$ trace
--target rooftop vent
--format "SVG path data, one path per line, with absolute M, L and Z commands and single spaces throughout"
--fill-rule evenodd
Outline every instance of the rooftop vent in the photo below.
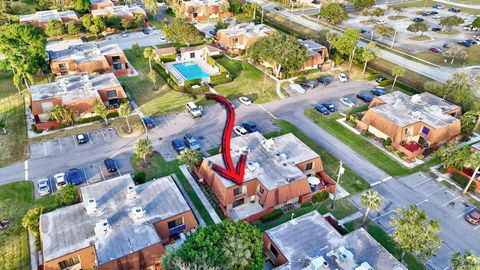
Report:
M 354 269 L 356 270 L 374 270 L 369 264 L 368 262 L 364 262 L 359 266 Z
M 239 147 L 237 150 L 238 153 L 241 154 L 248 154 L 250 152 L 250 148 L 247 146 L 241 146 L 243 147 Z
M 260 169 L 260 164 L 256 162 L 248 162 L 247 165 L 248 170 L 253 173 L 254 173 L 258 170 Z
M 275 156 L 276 161 L 280 163 L 286 162 L 288 158 L 286 154 L 284 153 L 277 153 Z
M 309 265 L 309 268 L 306 269 L 315 270 L 327 270 L 329 269 L 329 265 L 327 261 L 323 258 L 323 255 L 312 260 Z
M 397 108 L 403 107 L 404 104 L 402 99 L 398 98 L 397 98 L 394 103 L 393 106 Z
M 137 194 L 137 193 L 134 186 L 132 185 L 131 185 L 127 187 L 127 191 L 126 196 L 128 200 L 134 200 L 136 198 Z
M 418 119 L 417 120 L 422 118 L 422 112 L 420 111 L 412 111 L 411 114 L 414 119 Z
M 412 102 L 419 103 L 422 101 L 421 95 L 417 94 L 416 94 L 412 96 L 411 99 Z
M 274 139 L 266 139 L 262 141 L 262 146 L 267 150 L 271 151 L 275 150 L 275 143 Z
M 98 237 L 106 235 L 110 230 L 111 232 L 111 226 L 108 222 L 107 219 L 103 219 L 105 220 L 101 220 L 95 224 L 94 231 L 96 236 Z
M 135 207 L 133 208 L 132 209 L 132 214 L 135 221 L 140 221 L 144 219 L 145 217 L 145 211 L 140 207 Z
M 338 260 L 339 262 L 344 264 L 348 264 L 352 262 L 353 260 L 353 253 L 343 246 L 342 246 L 337 249 Z
M 89 214 L 95 213 L 97 210 L 97 204 L 95 199 L 93 198 L 91 198 L 87 200 L 85 205 L 86 211 Z

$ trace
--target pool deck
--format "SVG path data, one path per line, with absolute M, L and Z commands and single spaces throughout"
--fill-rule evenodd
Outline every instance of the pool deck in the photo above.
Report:
M 200 59 L 192 59 L 188 60 L 184 60 L 166 63 L 165 66 L 167 72 L 173 74 L 175 78 L 177 78 L 179 85 L 183 85 L 185 81 L 189 80 L 173 65 L 188 63 L 193 63 L 197 64 L 200 68 L 202 70 L 210 76 L 220 74 L 220 71 L 218 67 L 213 67 L 206 62 L 207 61 L 203 61 Z

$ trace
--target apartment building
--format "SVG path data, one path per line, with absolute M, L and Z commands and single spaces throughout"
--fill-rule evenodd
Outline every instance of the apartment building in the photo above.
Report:
M 328 70 L 334 66 L 334 61 L 326 61 L 329 56 L 328 49 L 324 46 L 312 40 L 299 40 L 300 43 L 305 46 L 308 52 L 308 58 L 304 65 L 302 69 L 315 69 Z
M 90 74 L 100 74 L 112 72 L 117 76 L 131 75 L 131 69 L 127 58 L 122 50 L 118 45 L 114 43 L 110 44 L 90 42 L 69 46 L 66 48 L 61 48 L 61 46 L 57 46 L 60 50 L 53 50 L 49 51 L 50 61 L 50 65 L 52 72 L 55 76 L 66 75 L 76 73 L 86 72 Z
M 458 118 L 461 114 L 461 108 L 434 95 L 426 92 L 411 96 L 399 91 L 373 98 L 368 110 L 357 124 L 359 128 L 370 132 L 379 138 L 391 138 L 393 147 L 406 154 L 408 159 L 414 158 L 416 156 L 423 153 L 427 148 L 435 148 L 455 138 L 460 132 L 461 128 L 460 121 Z
M 91 8 L 91 10 L 104 9 L 104 8 L 114 6 L 119 4 L 119 1 L 117 0 L 90 0 Z
M 20 23 L 29 24 L 39 27 L 45 28 L 49 21 L 54 20 L 61 22 L 65 24 L 72 23 L 79 23 L 80 21 L 75 11 L 69 10 L 65 11 L 51 10 L 47 10 L 43 11 L 39 11 L 35 13 L 31 14 L 23 15 L 19 15 L 19 19 Z
M 127 97 L 124 90 L 114 74 L 110 73 L 95 75 L 90 75 L 87 73 L 80 73 L 69 75 L 56 77 L 55 82 L 44 84 L 32 85 L 30 88 L 32 111 L 33 117 L 35 121 L 37 129 L 42 130 L 58 125 L 58 123 L 49 120 L 50 112 L 54 106 L 58 105 L 72 108 L 77 113 L 78 117 L 90 116 L 93 109 L 93 103 L 98 100 L 102 101 L 105 105 L 111 108 L 118 108 L 121 99 L 125 99 Z
M 347 270 L 370 270 L 375 269 L 406 270 L 407 268 L 397 260 L 366 231 L 362 228 L 356 230 L 345 235 L 341 235 L 325 218 L 316 211 L 303 215 L 278 226 L 264 232 L 264 251 L 267 257 L 273 265 L 275 270 L 303 270 L 307 269 L 326 270 L 330 269 Z
M 225 19 L 229 18 L 233 16 L 233 14 L 227 10 L 226 10 L 228 2 L 227 0 L 179 0 L 178 4 L 182 6 L 182 10 L 184 11 L 184 16 L 189 20 L 200 21 L 204 21 L 210 19 L 215 19 L 220 18 Z
M 160 269 L 160 258 L 165 252 L 165 245 L 181 243 L 190 232 L 196 228 L 198 224 L 190 208 L 171 177 L 165 177 L 135 186 L 130 174 L 126 174 L 112 179 L 89 185 L 80 188 L 81 203 L 61 208 L 41 215 L 39 227 L 43 262 L 43 269 L 47 270 L 80 269 L 94 269 L 103 270 L 126 269 L 132 270 L 155 269 Z
M 238 52 L 244 50 L 254 43 L 258 38 L 266 36 L 277 31 L 269 26 L 263 24 L 245 23 L 233 25 L 225 29 L 221 29 L 217 31 L 216 38 L 216 43 L 230 53 Z
M 99 17 L 116 16 L 123 19 L 130 20 L 134 20 L 134 15 L 138 14 L 142 15 L 146 20 L 147 16 L 147 15 L 144 9 L 143 10 L 140 6 L 132 5 L 120 5 L 118 6 L 107 6 L 101 9 L 96 9 L 91 11 L 93 17 Z
M 335 182 L 324 173 L 321 157 L 292 134 L 287 134 L 271 139 L 264 138 L 262 134 L 256 132 L 231 139 L 232 150 L 231 152 L 235 165 L 241 153 L 247 152 L 247 163 L 243 183 L 239 185 L 232 181 L 221 176 L 212 169 L 213 164 L 224 166 L 221 154 L 209 157 L 203 160 L 197 175 L 205 183 L 209 185 L 218 199 L 220 207 L 226 216 L 233 220 L 243 220 L 251 222 L 276 209 L 295 202 L 304 203 L 309 201 L 314 194 L 323 190 L 327 190 L 331 192 L 335 191 Z

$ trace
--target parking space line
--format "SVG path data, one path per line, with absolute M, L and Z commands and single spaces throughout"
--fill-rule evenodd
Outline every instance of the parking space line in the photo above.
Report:
M 464 216 L 471 211 L 477 207 L 474 206 L 470 208 L 468 208 L 470 209 L 466 211 L 460 215 L 457 216 L 457 219 Z
M 105 177 L 102 170 L 101 165 L 100 163 L 98 166 L 102 177 L 103 181 L 105 181 Z
M 105 142 L 107 141 L 102 129 L 100 129 L 102 136 Z
M 382 215 L 379 216 L 372 219 L 372 221 L 374 221 L 383 217 L 395 211 L 393 210 L 391 210 L 387 212 Z
M 24 165 L 24 170 L 25 180 L 28 181 L 29 179 L 28 180 L 29 175 L 28 160 L 29 159 L 25 160 Z
M 458 196 L 453 199 L 443 204 L 441 207 L 443 207 L 450 203 L 455 201 L 456 200 L 462 196 Z
M 114 159 L 114 163 L 116 168 L 119 175 L 119 176 L 123 176 L 122 175 L 118 166 L 115 160 Z
M 167 126 L 169 123 L 169 122 L 165 116 L 162 116 Z
M 480 225 L 479 225 L 475 227 L 474 230 L 476 230 L 480 228 Z
M 74 142 L 76 149 L 78 148 L 78 144 L 76 140 L 75 136 L 72 136 L 72 138 Z
M 431 180 L 431 178 L 428 178 L 428 179 L 414 186 L 414 188 L 415 188 Z
M 427 196 L 425 197 L 429 197 L 436 193 L 445 189 L 447 188 L 445 186 L 431 193 Z
M 90 133 L 87 133 L 88 139 L 88 141 L 91 143 L 89 144 L 93 144 L 91 138 Z
M 89 184 L 90 184 L 88 180 L 88 178 L 85 170 L 83 168 L 82 170 L 84 174 L 85 178 L 85 179 L 88 185 Z
M 44 155 L 47 156 L 47 153 L 46 144 L 47 143 L 43 142 L 44 151 Z
M 57 141 L 58 140 L 61 152 L 63 152 L 63 148 L 60 140 L 58 137 Z
M 211 138 L 209 137 L 211 136 L 206 135 L 208 136 L 206 136 L 214 148 L 216 146 L 213 142 Z

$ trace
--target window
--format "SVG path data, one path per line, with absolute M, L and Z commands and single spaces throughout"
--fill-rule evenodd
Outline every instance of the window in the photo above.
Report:
M 120 56 L 113 56 L 112 59 L 113 64 L 113 68 L 114 70 L 118 70 L 122 69 L 122 64 L 120 58 Z
M 307 171 L 312 169 L 313 168 L 313 164 L 311 161 L 309 164 L 308 162 L 305 166 L 305 170 Z
M 259 186 L 259 193 L 262 194 L 264 193 L 264 188 L 261 186 Z
M 191 52 L 190 54 L 190 58 L 195 58 L 195 52 Z
M 272 254 L 276 258 L 278 257 L 279 253 L 276 248 L 272 245 L 270 245 L 269 249 Z
M 115 90 L 108 90 L 107 93 L 107 99 L 118 98 L 117 93 L 117 91 Z
M 406 137 L 410 137 L 413 136 L 413 127 L 410 127 L 406 129 L 405 132 Z
M 243 188 L 240 187 L 236 188 L 233 190 L 234 196 L 236 196 L 242 194 L 242 189 Z
M 422 135 L 426 135 L 425 136 L 429 134 L 430 130 L 429 128 L 425 127 L 423 127 L 421 131 Z
M 171 229 L 179 226 L 183 224 L 183 218 L 178 218 L 178 219 L 171 221 L 167 223 L 169 229 Z
M 238 200 L 233 203 L 233 207 L 236 207 L 240 205 L 244 204 L 244 199 L 243 198 L 239 200 Z
M 80 263 L 80 260 L 78 256 L 70 258 L 69 258 L 66 260 L 59 262 L 59 265 L 60 269 L 65 269 L 69 267 L 73 266 Z

